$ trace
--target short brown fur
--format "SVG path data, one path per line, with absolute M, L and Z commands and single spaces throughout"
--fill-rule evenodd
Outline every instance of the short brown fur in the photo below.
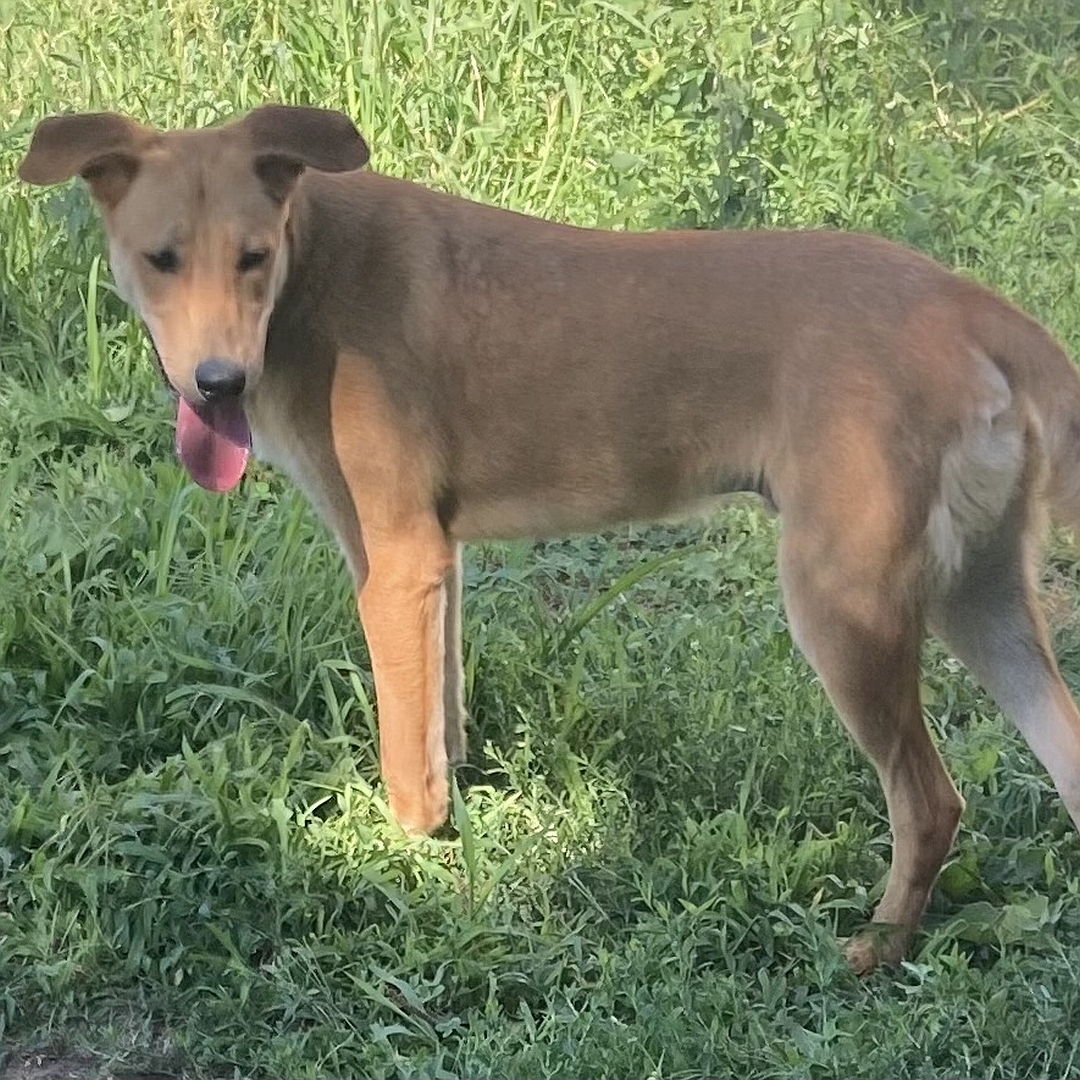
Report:
M 1056 669 L 1033 585 L 1044 502 L 1063 524 L 1080 524 L 1080 379 L 1061 349 L 1035 322 L 987 290 L 885 240 L 826 231 L 605 233 L 536 220 L 363 171 L 368 148 L 340 113 L 269 106 L 216 130 L 159 133 L 109 113 L 43 120 L 20 171 L 30 183 L 54 183 L 80 173 L 102 206 L 117 284 L 146 321 L 172 387 L 195 403 L 194 367 L 203 357 L 224 355 L 247 371 L 244 405 L 260 450 L 287 468 L 334 530 L 353 569 L 378 692 L 381 756 L 392 810 L 409 829 L 434 830 L 447 815 L 446 764 L 465 753 L 459 618 L 461 541 L 582 530 L 696 509 L 735 489 L 759 491 L 782 514 L 781 579 L 794 635 L 882 780 L 895 840 L 891 874 L 870 930 L 850 941 L 847 954 L 860 972 L 904 953 L 953 838 L 964 805 L 925 730 L 918 693 L 919 648 L 928 627 L 962 658 L 1026 735 L 1080 826 L 1080 716 Z M 179 251 L 184 271 L 163 277 L 143 256 L 166 245 Z M 270 254 L 257 274 L 236 273 L 237 250 L 256 242 Z

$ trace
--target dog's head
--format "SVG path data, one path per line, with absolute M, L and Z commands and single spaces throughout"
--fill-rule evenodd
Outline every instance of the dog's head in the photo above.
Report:
M 368 148 L 351 121 L 341 113 L 322 109 L 271 105 L 256 109 L 239 120 L 213 129 L 159 132 L 112 112 L 48 117 L 39 124 L 18 175 L 31 184 L 55 184 L 78 174 L 86 181 L 103 214 L 116 288 L 145 321 L 166 375 L 178 395 L 177 445 L 185 464 L 198 483 L 219 491 L 234 486 L 242 473 L 251 439 L 242 402 L 261 374 L 268 321 L 289 269 L 286 229 L 295 184 L 305 168 L 336 172 L 360 168 L 368 161 Z

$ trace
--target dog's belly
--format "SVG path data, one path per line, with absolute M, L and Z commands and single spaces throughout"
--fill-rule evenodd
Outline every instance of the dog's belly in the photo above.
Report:
M 709 515 L 733 495 L 746 493 L 759 495 L 771 512 L 779 512 L 764 477 L 725 477 L 689 490 L 660 492 L 652 488 L 634 492 L 571 492 L 551 490 L 509 496 L 474 498 L 457 504 L 445 524 L 451 536 L 460 541 L 552 536 L 592 532 L 634 521 L 676 520 Z
M 550 501 L 542 496 L 524 497 L 478 499 L 457 508 L 452 518 L 446 523 L 448 531 L 454 539 L 461 541 L 553 536 L 565 534 L 596 531 L 631 517 L 649 517 L 647 514 L 620 514 L 611 511 L 604 513 L 595 508 Z

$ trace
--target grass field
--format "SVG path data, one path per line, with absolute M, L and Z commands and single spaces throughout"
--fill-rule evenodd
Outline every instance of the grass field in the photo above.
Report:
M 45 1075 L 52 1054 L 80 1075 L 147 1069 L 196 1076 L 541 1077 L 1067 1076 L 1080 1074 L 1080 842 L 1046 777 L 1015 734 L 940 649 L 927 649 L 926 708 L 969 807 L 911 963 L 860 982 L 845 969 L 835 942 L 865 920 L 888 863 L 888 830 L 874 773 L 849 743 L 787 631 L 774 576 L 775 522 L 743 503 L 702 524 L 468 549 L 465 614 L 472 759 L 458 774 L 453 827 L 438 839 L 404 843 L 389 824 L 377 779 L 371 676 L 343 562 L 296 492 L 261 465 L 227 498 L 193 488 L 172 455 L 171 411 L 141 331 L 111 290 L 98 227 L 82 188 L 24 191 L 12 175 L 36 120 L 55 110 L 116 107 L 162 125 L 210 122 L 268 99 L 344 107 L 370 139 L 374 168 L 516 209 L 608 227 L 826 225 L 873 230 L 910 243 L 1018 300 L 1080 355 L 1080 14 L 1074 0 L 577 0 L 57 0 L 0 0 L 0 1075 Z M 1045 578 L 1065 678 L 1080 689 L 1079 584 L 1072 550 L 1054 541 Z

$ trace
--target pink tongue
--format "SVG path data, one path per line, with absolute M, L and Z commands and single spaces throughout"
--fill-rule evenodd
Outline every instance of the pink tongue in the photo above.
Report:
M 176 445 L 178 456 L 196 483 L 207 489 L 218 492 L 228 491 L 238 483 L 244 471 L 249 456 L 251 440 L 250 430 L 242 407 L 238 403 L 192 406 L 182 396 L 179 401 L 176 425 Z

